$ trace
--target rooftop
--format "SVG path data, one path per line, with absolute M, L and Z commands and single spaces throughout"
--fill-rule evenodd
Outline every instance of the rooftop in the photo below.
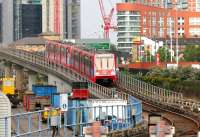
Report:
M 14 42 L 9 45 L 45 45 L 46 39 L 39 37 L 28 37 L 21 39 Z

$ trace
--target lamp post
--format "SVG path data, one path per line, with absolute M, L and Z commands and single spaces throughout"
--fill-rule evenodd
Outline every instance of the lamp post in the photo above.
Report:
M 171 3 L 167 3 L 174 6 L 175 6 L 176 13 L 175 16 L 174 23 L 176 26 L 175 27 L 176 31 L 175 31 L 176 45 L 176 60 L 177 68 L 179 63 L 179 58 L 178 53 L 179 55 L 178 41 L 178 8 L 177 7 L 179 3 L 175 2 L 177 3 L 174 4 L 170 2 Z M 171 52 L 171 63 L 172 61 L 172 38 L 171 40 L 171 44 L 170 48 Z M 171 34 L 172 36 L 171 31 L 171 17 L 170 19 L 170 35 L 171 39 L 172 37 Z
M 170 18 L 170 60 L 172 63 L 172 33 L 171 26 L 172 28 L 171 20 L 171 16 Z
M 178 10 L 177 6 L 178 4 L 177 3 L 175 4 L 176 8 L 176 63 L 178 68 L 179 60 L 179 56 L 178 53 L 179 55 L 178 41 L 178 14 L 177 16 Z

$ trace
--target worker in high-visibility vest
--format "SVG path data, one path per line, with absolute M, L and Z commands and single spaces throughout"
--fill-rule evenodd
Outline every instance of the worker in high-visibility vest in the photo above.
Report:
M 53 110 L 49 110 L 51 111 L 50 115 L 51 113 L 50 122 L 51 128 L 53 132 L 52 133 L 52 137 L 57 137 L 55 136 L 59 134 L 58 129 L 59 124 L 60 122 L 59 123 L 60 118 L 59 117 L 59 112 L 61 111 Z

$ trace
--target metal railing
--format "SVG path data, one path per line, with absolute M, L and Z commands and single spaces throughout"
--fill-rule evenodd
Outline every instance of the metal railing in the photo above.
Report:
M 12 123 L 12 137 L 28 136 L 29 137 L 36 136 L 40 137 L 44 136 L 44 137 L 52 135 L 52 126 L 58 126 L 58 132 L 61 136 L 65 137 L 78 135 L 83 136 L 83 127 L 90 126 L 93 122 L 100 121 L 102 126 L 108 127 L 109 132 L 113 132 L 117 130 L 127 129 L 136 126 L 136 124 L 142 123 L 142 118 L 141 114 L 137 119 L 132 116 L 131 109 L 136 104 L 130 104 L 128 105 L 124 105 L 102 106 L 98 106 L 90 107 L 86 106 L 82 107 L 69 107 L 67 111 L 61 113 L 60 109 L 55 109 L 43 110 L 34 112 L 30 112 L 18 114 L 13 115 L 0 118 L 1 119 L 5 120 L 5 123 L 10 119 Z M 9 136 L 7 128 L 5 128 L 5 137 Z M 7 127 L 7 124 L 4 126 Z M 69 130 L 69 128 L 73 130 Z
M 173 91 L 164 89 L 150 84 L 136 79 L 131 75 L 127 75 L 120 72 L 118 74 L 118 79 L 117 84 L 118 86 L 126 89 L 132 93 L 134 95 L 138 96 L 142 98 L 148 99 L 155 102 L 159 102 L 163 104 L 178 106 L 183 109 L 186 108 L 188 108 L 192 110 L 192 111 L 196 109 L 200 109 L 200 102 L 192 101 L 193 100 L 184 99 L 182 93 L 174 92 Z

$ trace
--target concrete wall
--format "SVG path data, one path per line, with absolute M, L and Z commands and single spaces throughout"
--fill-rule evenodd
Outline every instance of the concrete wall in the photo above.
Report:
M 69 93 L 67 92 L 71 92 L 71 86 L 62 80 L 57 77 L 54 76 L 50 74 L 48 76 L 48 83 L 49 85 L 53 85 L 57 86 L 57 92 L 61 93 L 65 92 Z

